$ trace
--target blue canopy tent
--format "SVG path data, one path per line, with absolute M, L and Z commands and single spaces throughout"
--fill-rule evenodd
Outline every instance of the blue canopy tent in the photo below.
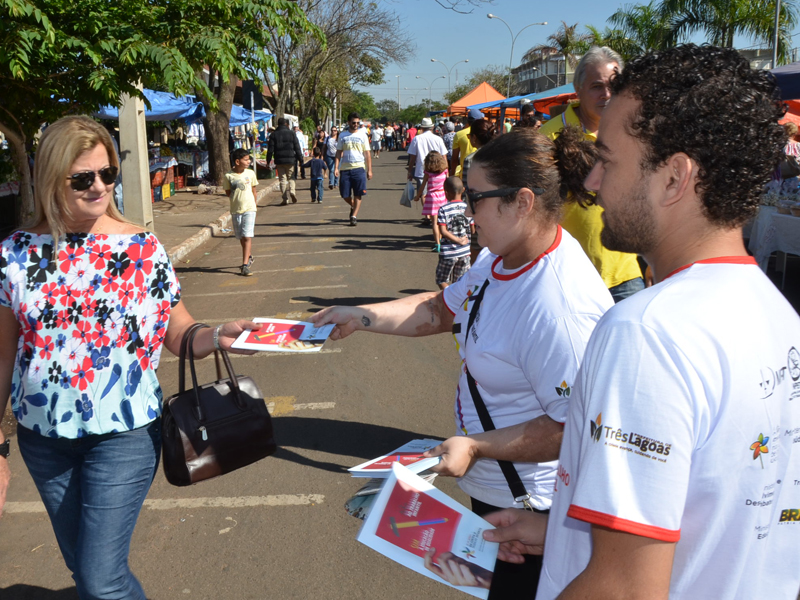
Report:
M 795 62 L 788 65 L 781 66 L 771 70 L 771 73 L 775 76 L 777 83 L 781 90 L 783 100 L 789 100 L 800 99 L 800 62 Z
M 511 97 L 504 100 L 493 101 L 470 106 L 467 108 L 482 110 L 488 108 L 518 108 L 527 101 L 532 102 L 565 94 L 575 94 L 573 84 L 568 84 L 559 87 L 536 93 Z
M 181 119 L 191 123 L 201 120 L 205 115 L 205 110 L 202 104 L 189 95 L 179 98 L 170 93 L 144 89 L 143 93 L 151 105 L 149 109 L 145 106 L 145 121 L 166 121 Z M 101 119 L 118 120 L 119 116 L 118 106 L 106 106 L 97 111 L 94 116 Z
M 233 127 L 247 124 L 253 121 L 250 110 L 244 108 L 238 105 L 234 105 L 233 104 L 229 123 L 230 127 Z M 254 111 L 255 121 L 270 120 L 273 115 L 265 111 Z

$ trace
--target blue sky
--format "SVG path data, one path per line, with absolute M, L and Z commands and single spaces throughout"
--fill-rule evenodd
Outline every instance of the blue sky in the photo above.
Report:
M 530 27 L 520 34 L 515 44 L 513 66 L 518 65 L 524 52 L 533 46 L 545 42 L 547 36 L 554 32 L 564 19 L 570 26 L 578 21 L 581 32 L 587 23 L 602 30 L 607 24 L 606 19 L 627 3 L 610 0 L 576 0 L 541 2 L 526 0 L 499 0 L 474 7 L 465 3 L 467 9 L 474 8 L 472 14 L 459 14 L 441 7 L 433 0 L 383 0 L 383 5 L 399 15 L 410 32 L 416 46 L 415 54 L 406 65 L 388 64 L 385 70 L 386 84 L 359 88 L 371 93 L 376 100 L 388 98 L 397 100 L 398 88 L 396 75 L 400 75 L 401 106 L 413 104 L 415 91 L 417 103 L 428 96 L 428 91 L 417 91 L 430 86 L 421 79 L 414 79 L 417 75 L 430 81 L 448 73 L 441 64 L 430 62 L 431 57 L 443 61 L 451 71 L 451 85 L 461 82 L 472 72 L 490 65 L 508 65 L 511 48 L 511 33 L 501 21 L 487 18 L 487 12 L 503 18 L 511 27 L 514 34 L 530 23 L 547 21 L 548 25 Z M 447 92 L 447 78 L 432 82 L 432 98 L 442 100 L 442 94 Z M 737 47 L 749 47 L 754 44 L 748 39 L 741 39 L 736 42 Z M 469 63 L 452 66 L 464 59 L 469 59 Z M 800 37 L 795 37 L 793 46 L 800 44 Z

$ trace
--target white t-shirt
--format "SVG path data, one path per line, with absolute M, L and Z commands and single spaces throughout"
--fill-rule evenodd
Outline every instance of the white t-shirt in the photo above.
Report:
M 341 171 L 359 168 L 365 168 L 365 154 L 368 154 L 370 150 L 366 130 L 367 129 L 361 128 L 355 132 L 351 132 L 347 129 L 339 133 L 337 141 L 337 150 L 342 150 L 343 153 L 340 159 L 339 166 L 339 170 Z
M 380 142 L 382 138 L 383 134 L 383 130 L 381 128 L 377 127 L 372 130 L 372 141 L 375 142 Z
M 677 542 L 670 589 L 671 600 L 750 600 L 757 598 L 796 600 L 800 583 L 800 317 L 750 258 L 732 257 L 697 263 L 620 303 L 607 313 L 595 330 L 578 377 L 565 430 L 537 600 L 553 600 L 587 566 L 591 553 L 591 523 L 663 541 Z
M 416 156 L 415 170 L 414 177 L 422 179 L 424 175 L 424 161 L 429 152 L 436 151 L 447 157 L 447 149 L 441 137 L 434 135 L 431 130 L 427 130 L 422 133 L 416 135 L 409 145 L 408 154 Z
M 456 395 L 455 418 L 458 432 L 462 434 L 481 433 L 483 429 L 470 394 L 464 367 L 468 365 L 494 424 L 497 429 L 522 423 L 546 414 L 555 421 L 564 422 L 578 369 L 591 333 L 600 317 L 613 303 L 610 294 L 579 244 L 559 226 L 554 244 L 538 259 L 513 271 L 503 270 L 501 258 L 484 249 L 471 269 L 457 282 L 444 290 L 444 303 L 454 315 L 455 338 L 462 360 L 462 367 Z M 458 484 L 464 491 L 480 501 L 499 507 L 522 506 L 516 503 L 496 460 L 480 459 Z M 514 463 L 519 475 L 537 508 L 549 509 L 556 472 L 557 460 L 545 463 Z M 486 289 L 467 344 L 464 343 L 472 301 L 488 277 L 490 283 Z

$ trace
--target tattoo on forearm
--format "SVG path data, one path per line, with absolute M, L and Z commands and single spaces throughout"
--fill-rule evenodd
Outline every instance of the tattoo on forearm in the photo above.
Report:
M 431 324 L 435 324 L 436 312 L 434 301 L 432 299 L 427 302 L 431 315 Z
M 366 316 L 362 316 L 361 322 L 365 327 L 369 327 L 371 324 L 371 320 Z

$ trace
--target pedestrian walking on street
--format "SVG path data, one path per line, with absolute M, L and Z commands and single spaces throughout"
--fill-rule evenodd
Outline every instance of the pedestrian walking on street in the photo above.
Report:
M 166 251 L 155 235 L 124 219 L 113 204 L 113 188 L 119 165 L 109 133 L 88 117 L 66 117 L 48 126 L 40 140 L 34 168 L 34 213 L 29 223 L 0 243 L 0 414 L 4 414 L 9 396 L 16 420 L 19 449 L 49 515 L 58 545 L 82 600 L 147 600 L 144 591 L 127 564 L 131 540 L 138 516 L 157 469 L 161 444 L 160 420 L 162 393 L 156 374 L 163 345 L 177 355 L 183 335 L 195 322 L 182 303 L 179 283 Z M 193 342 L 194 357 L 201 358 L 220 347 L 232 353 L 231 344 L 244 329 L 259 329 L 261 325 L 243 320 L 200 330 Z M 0 512 L 9 486 L 8 442 L 0 431 Z
M 467 205 L 462 199 L 464 188 L 461 179 L 451 176 L 444 181 L 444 190 L 447 203 L 439 209 L 437 216 L 437 223 L 443 239 L 435 276 L 436 283 L 442 290 L 460 279 L 470 269 L 470 239 L 475 233 L 475 227 L 473 219 L 465 215 Z
M 337 126 L 332 126 L 330 133 L 326 140 L 326 144 L 324 156 L 328 172 L 329 182 L 329 189 L 333 189 L 334 187 L 338 187 L 339 179 L 335 172 L 335 165 L 339 132 Z
M 288 119 L 282 117 L 278 119 L 278 128 L 269 136 L 267 160 L 268 164 L 274 157 L 274 163 L 279 179 L 279 183 L 283 201 L 280 206 L 287 205 L 290 197 L 293 204 L 297 202 L 295 181 L 292 177 L 292 172 L 296 163 L 303 160 L 302 152 L 297 137 L 288 127 Z
M 324 188 L 324 173 L 327 169 L 326 163 L 321 158 L 322 153 L 319 147 L 314 147 L 313 152 L 313 158 L 307 162 L 304 166 L 310 169 L 311 197 L 311 203 L 322 203 Z
M 413 201 L 419 201 L 423 194 L 423 189 L 426 192 L 422 212 L 423 217 L 429 217 L 434 237 L 434 246 L 431 251 L 439 252 L 441 236 L 437 218 L 438 211 L 447 201 L 444 190 L 444 183 L 448 175 L 447 162 L 444 155 L 434 150 L 428 153 L 424 161 L 424 176 Z
M 306 134 L 296 125 L 293 127 L 294 134 L 297 138 L 301 151 L 301 158 L 295 165 L 293 174 L 295 179 L 298 179 L 298 166 L 299 168 L 300 179 L 306 179 L 304 166 L 305 158 L 308 154 L 308 142 Z
M 376 123 L 373 127 L 371 133 L 371 142 L 373 154 L 373 159 L 378 159 L 380 155 L 381 148 L 383 136 L 383 130 L 380 125 L 381 124 Z
M 241 148 L 233 151 L 232 155 L 233 169 L 224 176 L 223 185 L 226 194 L 230 199 L 230 210 L 235 237 L 240 241 L 242 248 L 242 256 L 241 275 L 246 276 L 252 275 L 250 268 L 254 260 L 252 253 L 252 242 L 257 211 L 255 189 L 258 184 L 255 172 L 249 168 L 251 159 L 247 150 Z
M 335 163 L 335 175 L 340 178 L 340 193 L 345 202 L 351 206 L 349 222 L 351 226 L 356 226 L 358 214 L 361 204 L 362 197 L 366 195 L 367 181 L 372 178 L 372 166 L 369 143 L 366 131 L 361 125 L 361 119 L 358 113 L 353 112 L 348 115 L 348 130 L 340 133 L 337 143 L 337 153 Z
M 445 157 L 448 151 L 441 138 L 432 133 L 433 123 L 431 119 L 427 117 L 422 119 L 420 127 L 421 133 L 415 135 L 408 149 L 408 160 L 407 177 L 408 181 L 413 181 L 418 192 L 423 183 L 424 173 L 424 167 L 425 159 L 429 152 L 436 151 Z M 429 224 L 436 219 L 433 212 L 434 218 L 429 220 L 428 216 L 424 216 L 424 220 Z

